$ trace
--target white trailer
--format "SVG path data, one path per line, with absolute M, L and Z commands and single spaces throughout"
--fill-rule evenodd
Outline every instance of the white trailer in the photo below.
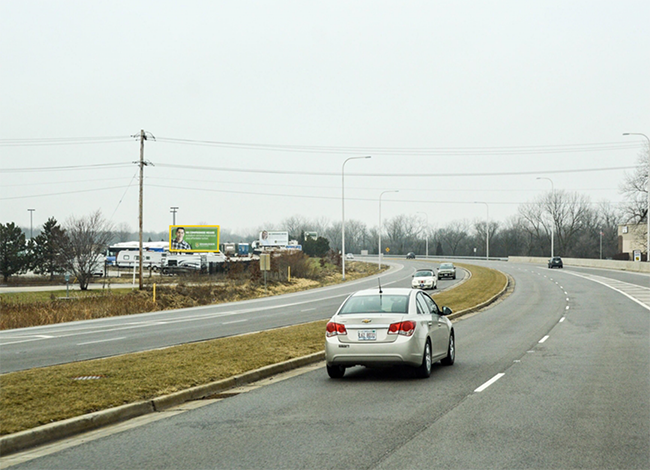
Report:
M 139 251 L 129 250 L 119 251 L 116 258 L 116 266 L 119 268 L 130 268 L 139 266 Z M 156 271 L 161 268 L 162 260 L 163 256 L 167 254 L 165 253 L 154 251 L 143 251 L 143 268 L 151 268 Z

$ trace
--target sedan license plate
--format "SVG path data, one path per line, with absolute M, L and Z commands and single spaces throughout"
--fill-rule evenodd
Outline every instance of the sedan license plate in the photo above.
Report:
M 358 340 L 361 341 L 375 341 L 377 338 L 376 334 L 376 330 L 359 330 L 358 333 Z

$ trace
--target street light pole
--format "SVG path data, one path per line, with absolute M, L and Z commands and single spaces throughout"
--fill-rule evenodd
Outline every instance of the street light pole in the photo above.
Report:
M 388 193 L 396 193 L 400 190 L 388 190 L 384 191 L 380 194 L 379 201 L 379 220 L 378 243 L 378 266 L 381 271 L 382 262 L 381 264 L 382 258 L 382 247 L 381 243 L 382 225 L 381 206 L 382 198 L 383 194 Z
M 647 222 L 647 232 L 646 261 L 650 263 L 650 138 L 646 135 L 642 133 L 623 133 L 624 136 L 632 135 L 636 135 L 643 136 L 648 142 L 649 147 L 648 152 L 648 175 L 646 183 L 647 194 L 648 204 L 646 216 Z
M 426 250 L 425 259 L 428 259 L 429 250 L 428 249 L 428 231 L 427 232 L 425 229 L 425 242 Z M 424 214 L 426 218 L 426 225 L 427 231 L 428 229 L 428 214 L 424 212 L 417 212 L 420 214 Z
M 486 222 L 486 260 L 489 260 L 489 230 L 490 232 L 489 225 L 489 207 L 488 203 L 484 202 L 477 201 L 476 204 L 485 204 L 487 213 Z
M 599 232 L 600 236 L 600 258 L 602 261 L 602 243 L 603 233 L 602 228 Z
M 33 239 L 33 211 L 34 213 L 35 209 L 28 209 L 28 210 L 30 213 L 30 240 Z
M 551 225 L 551 260 L 554 256 L 554 226 L 555 224 L 554 213 L 551 213 L 552 222 Z M 551 193 L 552 205 L 553 209 L 555 207 L 554 192 L 554 184 L 552 180 L 550 178 L 546 177 L 537 177 L 536 179 L 540 180 L 541 179 L 548 180 L 551 184 Z
M 358 159 L 364 159 L 371 158 L 371 156 L 361 156 L 359 157 L 350 157 L 345 160 L 342 165 L 342 228 L 342 280 L 345 280 L 345 208 L 344 173 L 345 165 L 349 160 Z

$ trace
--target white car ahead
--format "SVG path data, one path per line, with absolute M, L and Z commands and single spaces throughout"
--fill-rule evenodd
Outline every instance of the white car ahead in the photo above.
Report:
M 437 289 L 437 277 L 435 271 L 432 269 L 419 269 L 414 273 L 411 285 L 412 288 L 427 289 Z

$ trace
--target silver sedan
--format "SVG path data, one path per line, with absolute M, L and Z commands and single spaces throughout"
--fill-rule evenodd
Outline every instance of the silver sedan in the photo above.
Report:
M 448 307 L 439 308 L 430 296 L 423 291 L 405 288 L 375 288 L 356 292 L 348 297 L 326 326 L 326 342 L 325 347 L 327 371 L 331 378 L 342 378 L 346 368 L 358 365 L 370 367 L 395 365 L 415 367 L 417 375 L 423 378 L 430 377 L 433 363 L 439 361 L 444 365 L 453 365 L 455 358 L 455 336 L 452 324 L 446 316 L 452 313 Z

